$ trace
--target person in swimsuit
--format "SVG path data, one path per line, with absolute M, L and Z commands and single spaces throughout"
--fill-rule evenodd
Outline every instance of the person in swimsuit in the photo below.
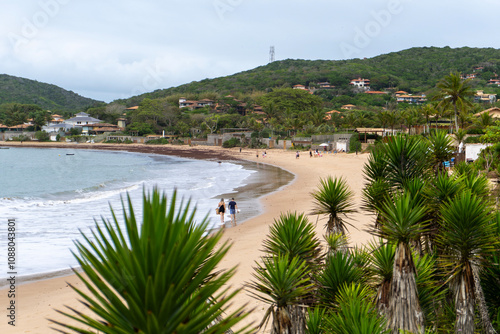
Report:
M 221 198 L 221 200 L 218 204 L 219 212 L 221 219 L 221 227 L 223 227 L 225 226 L 224 219 L 225 207 L 225 203 L 223 198 Z

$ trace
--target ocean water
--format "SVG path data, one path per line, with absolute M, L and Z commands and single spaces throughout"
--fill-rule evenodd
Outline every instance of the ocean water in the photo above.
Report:
M 250 183 L 254 184 L 251 196 L 256 198 L 261 195 L 265 186 L 270 188 L 263 192 L 269 192 L 291 180 L 290 175 L 264 166 L 250 167 L 236 163 L 196 160 L 165 156 L 121 152 L 63 149 L 10 148 L 0 150 L 0 259 L 0 278 L 7 277 L 7 220 L 13 217 L 16 221 L 16 270 L 18 276 L 30 276 L 65 270 L 78 264 L 69 250 L 75 250 L 74 240 L 82 240 L 80 230 L 88 236 L 95 225 L 95 219 L 111 219 L 110 204 L 122 222 L 121 198 L 129 194 L 134 204 L 135 212 L 141 216 L 143 190 L 150 191 L 155 185 L 169 196 L 177 188 L 179 198 L 190 199 L 197 208 L 196 220 L 200 221 L 208 215 L 211 226 L 215 227 L 221 219 L 213 212 L 220 197 L 236 193 Z M 265 168 L 278 183 L 269 185 L 267 181 L 255 178 L 261 168 Z M 251 211 L 256 214 L 254 200 Z

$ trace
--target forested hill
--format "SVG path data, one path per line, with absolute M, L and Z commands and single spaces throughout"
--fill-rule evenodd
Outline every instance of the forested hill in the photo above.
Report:
M 256 90 L 265 90 L 270 88 L 300 84 L 307 86 L 315 83 L 327 81 L 338 87 L 347 87 L 351 79 L 359 77 L 371 79 L 371 89 L 376 90 L 387 88 L 394 88 L 412 93 L 426 92 L 434 88 L 437 82 L 452 71 L 458 71 L 464 73 L 473 73 L 474 67 L 484 67 L 479 77 L 487 82 L 495 73 L 500 73 L 500 50 L 491 48 L 471 48 L 467 47 L 459 48 L 417 47 L 397 52 L 393 52 L 371 58 L 331 61 L 333 60 L 295 60 L 289 59 L 275 62 L 247 71 L 224 77 L 204 80 L 166 89 L 156 91 L 131 98 L 126 102 L 137 103 L 144 98 L 158 98 L 176 94 L 200 93 L 210 91 L 222 94 L 239 92 L 244 93 L 249 93 Z
M 83 97 L 71 91 L 66 90 L 55 85 L 40 82 L 33 80 L 12 76 L 4 74 L 0 74 L 0 105 L 6 103 L 34 104 L 51 111 L 80 111 L 99 102 L 92 99 Z

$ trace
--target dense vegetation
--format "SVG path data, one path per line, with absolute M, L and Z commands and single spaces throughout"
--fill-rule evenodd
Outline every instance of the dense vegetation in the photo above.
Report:
M 66 90 L 57 86 L 28 79 L 12 76 L 4 74 L 0 74 L 0 105 L 7 103 L 34 104 L 44 109 L 59 112 L 63 111 L 72 112 L 80 111 L 98 102 L 92 99 L 83 97 L 71 91 Z
M 444 76 L 455 71 L 466 73 L 472 73 L 474 67 L 485 67 L 480 74 L 476 85 L 483 86 L 496 73 L 500 73 L 500 50 L 491 48 L 451 48 L 424 47 L 414 48 L 382 55 L 367 59 L 357 59 L 333 61 L 329 60 L 297 60 L 289 59 L 275 62 L 247 71 L 224 77 L 203 80 L 179 86 L 148 93 L 125 100 L 116 101 L 129 105 L 138 104 L 143 98 L 157 98 L 180 94 L 198 94 L 206 92 L 216 92 L 220 94 L 250 94 L 256 91 L 265 91 L 278 87 L 290 87 L 296 84 L 315 87 L 317 83 L 327 81 L 336 87 L 328 95 L 343 95 L 349 87 L 350 80 L 359 77 L 371 79 L 371 89 L 378 90 L 388 88 L 393 88 L 411 93 L 431 93 L 439 80 Z

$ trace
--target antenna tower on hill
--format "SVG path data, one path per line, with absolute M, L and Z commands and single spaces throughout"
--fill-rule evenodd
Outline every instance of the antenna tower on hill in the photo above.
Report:
M 274 46 L 271 46 L 270 48 L 269 59 L 269 63 L 271 63 L 275 61 L 275 50 Z

